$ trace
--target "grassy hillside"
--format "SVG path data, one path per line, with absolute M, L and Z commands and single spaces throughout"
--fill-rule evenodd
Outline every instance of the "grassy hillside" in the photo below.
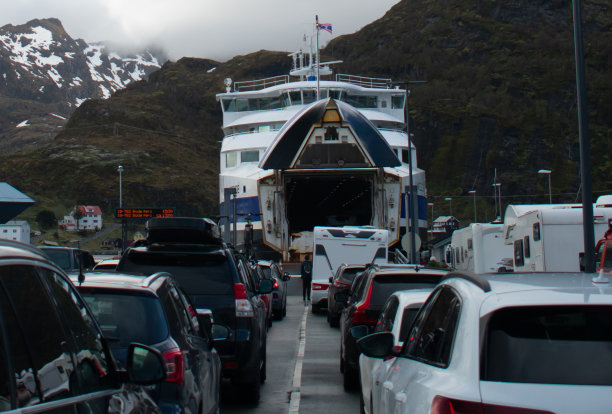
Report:
M 536 172 L 542 168 L 552 170 L 553 202 L 575 201 L 580 185 L 571 2 L 556 0 L 507 0 L 494 2 L 479 0 L 402 0 L 382 18 L 354 34 L 337 37 L 322 51 L 323 59 L 341 59 L 345 61 L 335 69 L 337 73 L 389 77 L 399 81 L 425 81 L 411 85 L 410 123 L 419 155 L 419 165 L 426 170 L 429 196 L 436 206 L 436 215 L 446 213 L 446 196 L 454 196 L 453 213 L 466 220 L 472 217 L 472 197 L 466 192 L 476 188 L 481 219 L 492 219 L 494 172 L 502 184 L 503 203 L 546 202 L 549 182 Z M 223 79 L 246 80 L 288 73 L 291 61 L 285 52 L 261 51 L 222 63 L 203 59 L 184 58 L 167 64 L 146 81 L 138 82 L 108 99 L 84 102 L 52 143 L 11 157 L 0 157 L 0 175 L 7 181 L 35 199 L 47 200 L 68 205 L 76 203 L 99 204 L 109 213 L 118 203 L 118 165 L 124 165 L 123 182 L 124 205 L 136 206 L 174 206 L 184 215 L 216 215 L 218 210 L 218 154 L 221 137 L 221 113 L 214 94 L 224 91 Z M 612 52 L 612 0 L 583 1 L 585 52 L 586 59 L 594 195 L 612 192 L 612 79 L 609 75 Z

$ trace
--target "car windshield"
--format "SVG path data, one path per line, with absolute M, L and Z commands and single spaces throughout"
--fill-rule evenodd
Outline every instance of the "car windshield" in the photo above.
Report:
M 137 295 L 129 293 L 113 293 L 97 290 L 85 291 L 81 290 L 82 295 L 94 314 L 104 334 L 110 341 L 111 348 L 117 348 L 126 349 L 131 342 L 136 342 L 148 345 L 156 344 L 168 337 L 169 333 L 165 316 L 159 300 L 155 297 L 151 296 Z
M 507 382 L 588 385 L 612 385 L 612 306 L 533 306 L 502 309 L 494 313 L 489 320 L 484 347 L 481 375 L 482 380 Z
M 65 271 L 69 271 L 73 270 L 70 259 L 70 255 L 72 254 L 72 250 L 50 249 L 43 249 L 48 257 L 56 264 Z

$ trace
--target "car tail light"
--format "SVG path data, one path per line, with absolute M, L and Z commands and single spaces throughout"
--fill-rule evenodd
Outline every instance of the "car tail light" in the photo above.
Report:
M 312 283 L 312 290 L 327 290 L 329 286 L 329 284 L 325 283 Z
M 163 352 L 163 356 L 165 361 L 167 374 L 166 382 L 175 383 L 182 385 L 184 380 L 184 356 L 183 352 L 179 349 L 174 349 Z
M 375 326 L 377 322 L 377 319 L 369 317 L 367 314 L 367 310 L 370 306 L 371 294 L 372 287 L 370 286 L 369 290 L 366 296 L 364 301 L 357 305 L 353 313 L 352 318 L 352 322 L 353 326 L 358 325 L 365 324 Z
M 273 288 L 275 288 L 275 289 L 279 287 L 279 284 L 277 280 L 275 280 L 274 283 Z
M 453 399 L 441 396 L 436 396 L 433 400 L 430 414 L 555 414 L 549 411 L 517 407 L 496 405 L 483 403 Z
M 333 283 L 334 287 L 341 289 L 348 289 L 352 286 L 350 284 L 338 281 L 334 281 Z
M 245 285 L 241 283 L 234 283 L 234 291 L 236 311 L 236 317 L 253 317 L 254 315 L 253 309 L 252 305 L 248 299 Z

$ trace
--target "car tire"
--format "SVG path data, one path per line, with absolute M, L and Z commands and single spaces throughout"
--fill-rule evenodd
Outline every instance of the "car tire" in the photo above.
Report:
M 265 344 L 263 350 L 262 358 L 262 362 L 260 370 L 260 381 L 262 385 L 266 380 L 267 372 L 267 344 Z
M 360 388 L 360 414 L 365 414 L 365 406 L 363 398 L 363 395 L 361 391 L 361 386 Z
M 331 327 L 339 327 L 339 317 L 331 315 L 329 319 L 329 323 Z
M 349 368 L 348 364 L 344 364 L 343 382 L 343 386 L 345 391 L 353 391 L 357 389 L 359 382 L 358 376 L 359 372 L 351 368 Z
M 258 369 L 257 372 L 254 376 L 257 377 L 253 379 L 253 381 L 243 384 L 242 383 L 244 392 L 245 400 L 250 403 L 254 404 L 259 402 L 260 398 L 260 389 L 261 385 L 260 372 Z
M 318 305 L 312 304 L 312 313 L 314 314 L 318 314 L 320 311 L 320 309 Z
M 286 300 L 283 307 L 282 316 L 282 317 L 286 316 L 287 311 Z

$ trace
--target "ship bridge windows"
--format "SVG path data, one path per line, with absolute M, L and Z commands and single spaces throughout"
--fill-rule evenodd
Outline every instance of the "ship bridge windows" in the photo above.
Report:
M 224 112 L 236 112 L 255 111 L 279 109 L 289 106 L 289 96 L 286 94 L 282 94 L 278 96 L 254 98 L 236 98 L 234 97 L 222 98 L 222 104 Z
M 228 168 L 232 168 L 237 166 L 238 162 L 237 151 L 230 151 L 225 153 L 225 167 Z
M 401 95 L 392 95 L 391 100 L 391 108 L 394 109 L 403 109 L 404 107 L 404 100 L 405 96 L 403 94 Z
M 259 151 L 257 150 L 251 150 L 249 151 L 241 151 L 241 163 L 255 162 L 259 162 Z
M 378 108 L 378 97 L 369 95 L 362 95 L 348 94 L 348 92 L 343 100 L 350 105 L 356 108 Z

